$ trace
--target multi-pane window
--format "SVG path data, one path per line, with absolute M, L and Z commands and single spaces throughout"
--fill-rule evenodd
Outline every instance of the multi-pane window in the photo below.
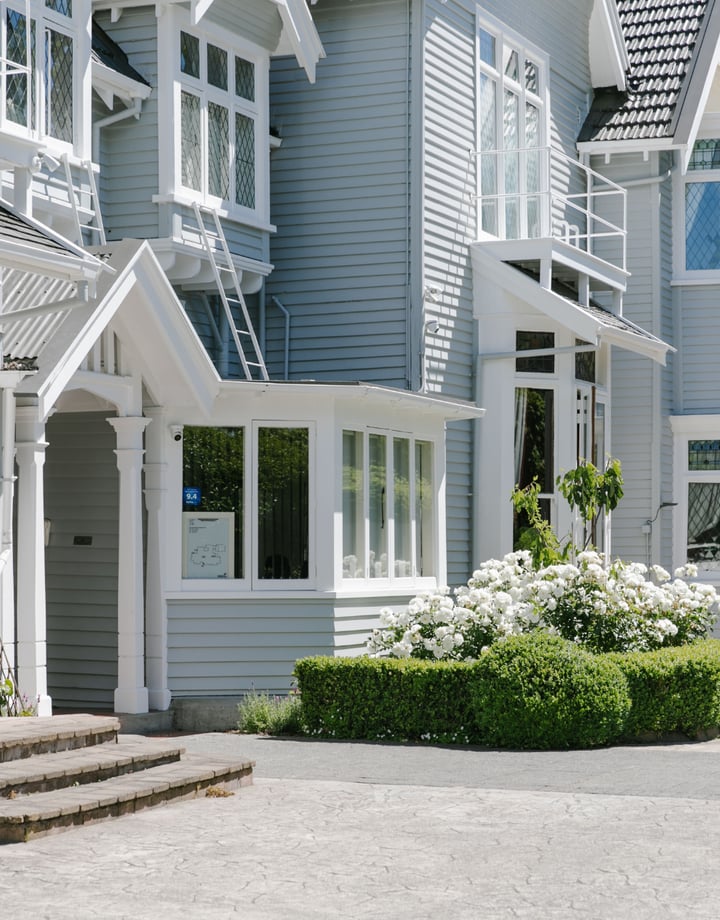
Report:
M 0 53 L 5 62 L 2 77 L 0 120 L 6 128 L 11 126 L 37 136 L 52 138 L 72 145 L 75 140 L 74 113 L 74 90 L 76 60 L 72 0 L 35 0 L 28 4 L 0 3 Z
M 691 478 L 688 483 L 687 510 L 687 561 L 694 562 L 706 569 L 720 569 L 720 440 L 688 440 L 687 468 Z
M 436 574 L 434 533 L 435 527 L 432 447 L 430 442 L 399 435 L 345 430 L 343 434 L 343 578 L 391 579 L 430 576 Z
M 540 54 L 528 49 L 520 39 L 516 40 L 490 25 L 480 24 L 478 30 L 478 64 L 479 150 L 478 173 L 480 204 L 479 225 L 482 232 L 504 239 L 533 238 L 541 234 L 541 193 L 543 189 L 545 122 L 543 97 L 545 76 L 545 66 Z
M 551 521 L 552 504 L 554 493 L 555 421 L 554 412 L 554 390 L 532 387 L 516 387 L 515 392 L 514 440 L 514 472 L 515 484 L 522 489 L 536 482 L 539 486 L 539 500 L 541 512 L 546 520 Z M 515 512 L 514 523 L 514 543 L 518 545 L 522 532 L 529 524 L 524 515 Z
M 244 428 L 198 427 L 186 426 L 183 439 L 183 577 L 195 579 L 239 579 L 251 577 L 257 582 L 308 580 L 310 549 L 310 487 L 309 428 L 258 426 L 256 441 L 251 445 Z M 254 470 L 254 507 L 250 506 L 247 494 L 250 484 L 246 471 L 251 464 Z
M 695 144 L 690 160 L 684 186 L 685 198 L 685 267 L 688 271 L 720 269 L 720 179 L 720 139 L 703 139 Z
M 179 34 L 180 106 L 181 145 L 180 156 L 180 180 L 184 187 L 207 197 L 252 210 L 256 208 L 256 131 L 257 109 L 255 97 L 255 63 L 209 40 L 183 30 Z

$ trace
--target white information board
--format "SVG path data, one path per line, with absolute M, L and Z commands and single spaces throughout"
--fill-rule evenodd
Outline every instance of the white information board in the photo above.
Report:
M 183 569 L 182 574 L 184 578 L 234 578 L 234 512 L 190 512 L 183 512 Z

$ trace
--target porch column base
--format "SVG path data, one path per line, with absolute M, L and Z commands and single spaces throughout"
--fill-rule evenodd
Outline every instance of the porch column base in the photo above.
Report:
M 172 695 L 170 691 L 166 689 L 160 689 L 156 690 L 150 689 L 148 692 L 149 706 L 151 710 L 164 711 L 169 710 L 172 699 Z
M 52 701 L 50 696 L 46 695 L 40 695 L 35 702 L 36 708 L 36 715 L 42 717 L 47 717 L 52 716 Z
M 116 688 L 114 695 L 114 711 L 118 713 L 133 714 L 147 713 L 149 709 L 148 693 L 147 688 Z

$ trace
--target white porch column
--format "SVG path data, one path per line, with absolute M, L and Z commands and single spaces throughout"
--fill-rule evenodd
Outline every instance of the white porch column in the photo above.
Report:
M 117 442 L 116 456 L 119 473 L 118 621 L 118 686 L 115 691 L 114 706 L 116 712 L 139 713 L 148 711 L 148 693 L 145 683 L 143 568 L 141 478 L 143 454 L 143 433 L 150 420 L 143 417 L 119 417 L 106 419 L 116 432 Z
M 19 691 L 36 703 L 38 716 L 52 715 L 52 703 L 47 691 L 45 566 L 44 543 L 44 491 L 43 472 L 46 446 L 44 421 L 39 420 L 37 406 L 29 405 L 16 407 L 16 456 L 18 468 L 17 499 L 17 664 Z
M 145 500 L 147 512 L 146 537 L 146 671 L 150 708 L 156 710 L 168 710 L 171 700 L 167 676 L 167 615 L 164 588 L 165 561 L 163 551 L 165 545 L 163 516 L 166 492 L 165 480 L 167 464 L 162 461 L 167 433 L 162 408 L 149 406 L 145 411 L 153 423 L 148 430 L 145 475 Z

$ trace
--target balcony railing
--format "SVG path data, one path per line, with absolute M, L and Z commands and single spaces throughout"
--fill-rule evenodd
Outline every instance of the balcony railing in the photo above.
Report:
M 554 148 L 529 147 L 477 152 L 478 206 L 478 231 L 480 237 L 490 236 L 506 240 L 516 240 L 549 237 L 559 239 L 624 270 L 626 266 L 626 189 Z

